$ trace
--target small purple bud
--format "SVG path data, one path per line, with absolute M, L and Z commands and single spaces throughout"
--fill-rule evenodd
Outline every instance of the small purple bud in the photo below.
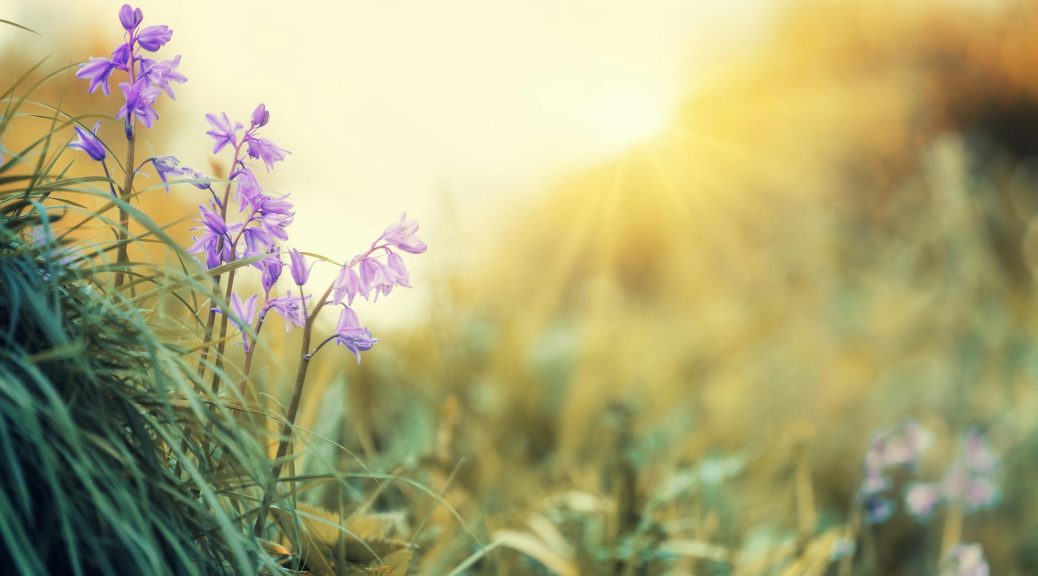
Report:
M 310 270 L 307 266 L 306 261 L 304 256 L 293 248 L 290 252 L 290 268 L 291 274 L 296 285 L 301 286 L 305 285 L 309 276 Z
M 170 41 L 173 32 L 168 26 L 162 25 L 157 26 L 151 26 L 144 29 L 138 34 L 138 44 L 145 50 L 152 52 L 159 50 L 165 44 Z
M 124 4 L 119 11 L 119 17 L 122 27 L 128 32 L 132 32 L 143 20 L 143 15 L 141 9 L 133 9 L 129 4 Z
M 254 110 L 252 114 L 251 121 L 252 127 L 258 128 L 266 125 L 269 121 L 270 114 L 261 102 Z

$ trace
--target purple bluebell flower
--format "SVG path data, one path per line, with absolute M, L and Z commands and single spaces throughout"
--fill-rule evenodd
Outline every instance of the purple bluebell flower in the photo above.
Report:
M 998 489 L 992 480 L 987 476 L 974 474 L 959 462 L 950 467 L 941 480 L 940 489 L 943 497 L 948 500 L 962 503 L 968 511 L 974 511 L 992 506 L 997 503 L 1000 494 Z
M 401 256 L 394 252 L 387 250 L 387 264 L 386 268 L 391 275 L 394 283 L 398 286 L 410 288 L 409 279 L 409 273 Z
M 907 419 L 896 427 L 881 430 L 874 435 L 871 448 L 866 457 L 866 466 L 876 469 L 882 469 L 901 465 L 914 466 L 923 452 L 932 445 L 933 435 L 913 420 Z
M 139 118 L 149 129 L 158 116 L 152 107 L 156 99 L 162 93 L 159 89 L 148 84 L 147 80 L 139 80 L 132 84 L 120 82 L 119 87 L 123 91 L 126 102 L 116 115 L 117 118 L 125 118 L 127 139 L 132 137 L 134 121 Z
M 357 294 L 361 294 L 363 289 L 361 280 L 358 274 L 353 267 L 348 265 L 342 267 L 334 285 L 333 302 L 337 305 L 345 301 L 351 306 Z
M 206 119 L 213 128 L 206 133 L 215 139 L 215 143 L 213 153 L 217 153 L 223 148 L 229 144 L 233 146 L 237 145 L 237 131 L 243 127 L 240 123 L 234 123 L 232 124 L 226 113 L 222 113 L 219 117 L 213 114 L 206 114 Z
M 254 294 L 242 302 L 237 293 L 232 293 L 230 302 L 232 314 L 230 316 L 231 321 L 237 326 L 241 333 L 243 345 L 247 352 L 250 348 L 246 332 L 255 320 L 257 295 Z M 214 308 L 213 310 L 220 313 L 225 313 L 221 308 Z
M 994 481 L 994 477 L 998 464 L 998 457 L 990 448 L 983 434 L 977 431 L 968 431 L 963 439 L 962 448 L 959 459 L 947 470 L 941 481 L 940 488 L 943 496 L 948 500 L 960 503 L 970 512 L 994 506 L 1000 500 L 1000 491 Z
M 361 360 L 360 352 L 370 350 L 379 340 L 373 337 L 367 329 L 360 326 L 359 321 L 354 311 L 348 307 L 344 307 L 336 330 L 336 342 L 345 346 L 355 354 L 358 365 Z
M 116 68 L 123 71 L 128 71 L 133 54 L 131 46 L 129 43 L 123 43 L 116 48 L 111 54 L 111 63 Z
M 205 190 L 209 188 L 211 184 L 209 179 L 204 173 L 186 166 L 180 166 L 180 162 L 176 157 L 167 155 L 168 156 L 156 157 L 151 159 L 153 167 L 162 181 L 167 193 L 170 191 L 169 180 L 171 177 L 182 176 L 187 176 L 192 180 L 191 184 L 200 189 Z
M 231 240 L 228 234 L 228 226 L 221 216 L 216 211 L 203 206 L 199 206 L 202 217 L 199 221 L 204 226 L 192 228 L 196 230 L 201 230 L 203 234 L 195 237 L 195 243 L 186 251 L 190 253 L 205 252 L 207 268 L 212 269 L 223 263 L 231 261 Z
M 960 544 L 953 549 L 941 565 L 940 576 L 990 576 L 990 568 L 984 556 L 982 547 L 977 544 Z
M 886 522 L 892 515 L 894 511 L 894 504 L 890 501 L 881 497 L 872 497 L 867 499 L 863 502 L 866 515 L 866 520 L 871 524 L 880 524 Z
M 196 187 L 202 190 L 210 189 L 211 185 L 211 182 L 207 175 L 195 169 L 184 167 L 184 174 L 188 175 L 192 181 L 191 183 Z
M 239 212 L 244 211 L 247 205 L 255 209 L 265 195 L 258 181 L 252 171 L 247 168 L 242 168 L 233 175 L 232 179 L 235 184 L 235 196 L 240 201 Z
M 288 236 L 286 229 L 293 222 L 294 216 L 291 204 L 284 197 L 277 198 L 262 196 L 256 210 L 260 218 L 260 225 L 264 231 L 272 237 L 281 240 L 287 240 Z
M 967 511 L 975 511 L 989 508 L 997 504 L 1000 500 L 1001 492 L 992 479 L 987 477 L 975 477 L 967 484 L 963 499 Z
M 895 427 L 882 429 L 874 434 L 870 448 L 864 459 L 864 469 L 865 473 L 859 493 L 871 524 L 883 522 L 894 512 L 894 503 L 881 495 L 890 489 L 893 483 L 891 478 L 885 474 L 889 469 L 903 466 L 914 467 L 922 454 L 933 442 L 932 434 L 913 420 L 905 419 Z M 939 495 L 930 502 L 925 501 L 926 493 L 920 489 L 915 493 L 911 493 L 905 498 L 909 511 L 919 516 L 927 515 L 940 499 Z
M 263 196 L 256 201 L 256 209 L 266 215 L 278 215 L 288 217 L 294 216 L 293 205 L 287 200 L 287 196 L 277 197 Z
M 275 241 L 273 237 L 260 227 L 252 226 L 246 226 L 242 229 L 243 224 L 236 224 L 236 229 L 231 232 L 233 236 L 239 229 L 241 232 L 241 236 L 245 243 L 239 256 L 246 258 L 268 253 L 274 245 Z
M 110 89 L 108 83 L 109 78 L 116 65 L 111 61 L 104 58 L 91 57 L 87 63 L 82 64 L 75 74 L 77 78 L 90 80 L 88 93 L 93 93 L 100 85 L 105 95 L 110 95 Z
M 251 117 L 251 126 L 254 128 L 264 127 L 269 121 L 270 114 L 266 109 L 264 104 L 260 103 L 254 110 Z
M 184 174 L 184 169 L 179 167 L 180 161 L 174 156 L 166 155 L 168 156 L 156 157 L 152 158 L 151 161 L 154 169 L 159 176 L 164 186 L 167 193 L 171 190 L 168 183 L 169 178 Z
M 420 254 L 425 252 L 427 248 L 426 243 L 416 236 L 419 226 L 416 221 L 406 221 L 406 212 L 401 217 L 400 221 L 386 228 L 381 238 L 388 244 L 406 252 L 413 254 Z
M 145 78 L 154 86 L 165 92 L 170 98 L 175 100 L 175 94 L 169 82 L 174 82 L 182 84 L 187 82 L 187 78 L 181 73 L 176 70 L 181 60 L 181 55 L 177 55 L 172 59 L 168 60 L 156 61 L 145 58 L 141 58 L 142 77 Z
M 287 295 L 271 299 L 268 303 L 264 311 L 272 310 L 280 315 L 285 321 L 285 328 L 287 333 L 293 327 L 304 327 L 307 317 L 307 310 L 311 298 L 308 294 L 305 298 L 299 296 Z
M 88 154 L 91 159 L 101 162 L 105 160 L 106 156 L 106 150 L 104 146 L 96 136 L 100 126 L 100 122 L 96 122 L 92 131 L 88 131 L 79 126 L 73 126 L 78 137 L 77 140 L 69 144 L 68 147 L 78 149 Z
M 137 36 L 137 40 L 140 47 L 150 52 L 155 52 L 171 40 L 173 32 L 168 26 L 162 25 L 150 26 L 141 30 Z
M 963 440 L 962 453 L 962 464 L 974 474 L 992 474 L 998 466 L 998 457 L 990 447 L 985 436 L 980 431 L 972 430 L 967 432 Z
M 289 253 L 290 257 L 290 268 L 291 274 L 296 285 L 301 286 L 305 285 L 309 276 L 310 270 L 307 266 L 306 260 L 304 256 L 293 248 Z
M 956 463 L 951 466 L 940 481 L 940 492 L 946 499 L 960 502 L 965 505 L 966 510 L 971 512 L 987 508 L 999 501 L 999 490 L 988 476 L 974 474 L 960 463 Z
M 373 258 L 367 257 L 361 259 L 359 264 L 362 293 L 366 299 L 373 291 L 377 300 L 378 294 L 388 295 L 392 290 L 395 284 L 391 274 L 382 263 Z
M 248 155 L 252 158 L 261 159 L 267 167 L 268 171 L 272 169 L 275 162 L 284 160 L 286 154 L 291 153 L 277 146 L 268 139 L 248 134 L 246 137 L 247 149 Z
M 268 257 L 257 263 L 261 271 L 261 283 L 267 295 L 279 279 L 283 269 L 283 262 L 279 252 L 272 252 Z
M 128 4 L 124 4 L 119 11 L 119 17 L 122 27 L 128 32 L 132 33 L 140 24 L 143 20 L 143 15 L 141 9 L 134 9 Z
M 907 510 L 913 515 L 921 520 L 927 519 L 941 502 L 942 498 L 940 489 L 936 485 L 925 483 L 916 483 L 909 487 L 905 496 L 905 502 Z

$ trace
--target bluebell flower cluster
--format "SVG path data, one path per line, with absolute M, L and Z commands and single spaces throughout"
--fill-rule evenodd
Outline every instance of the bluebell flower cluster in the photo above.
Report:
M 959 505 L 968 513 L 992 507 L 998 503 L 1000 492 L 995 480 L 999 460 L 986 438 L 980 431 L 970 430 L 964 435 L 959 457 L 949 467 L 940 481 L 935 483 L 916 483 L 909 487 L 905 499 L 908 510 L 918 518 L 926 520 L 941 503 L 953 503 Z
M 139 120 L 150 128 L 158 117 L 153 105 L 163 92 L 175 99 L 172 83 L 184 83 L 188 79 L 176 69 L 180 63 L 180 55 L 168 60 L 157 60 L 144 56 L 144 52 L 155 53 L 171 40 L 173 31 L 165 25 L 142 27 L 143 12 L 124 4 L 119 13 L 119 19 L 125 33 L 124 42 L 117 46 L 108 58 L 94 57 L 80 67 L 76 73 L 77 78 L 89 80 L 89 93 L 101 88 L 105 95 L 110 95 L 109 78 L 117 71 L 125 74 L 127 80 L 118 84 L 124 96 L 124 104 L 117 114 L 117 118 L 124 119 L 124 129 L 128 139 L 133 137 L 135 122 Z
M 888 495 L 894 485 L 890 473 L 897 468 L 914 468 L 923 452 L 933 444 L 933 435 L 915 420 L 905 419 L 896 426 L 880 430 L 874 434 L 870 448 L 864 460 L 863 478 L 859 491 L 859 496 L 866 513 L 867 520 L 873 524 L 885 522 L 895 512 L 895 503 Z
M 239 220 L 229 221 L 227 201 L 214 201 L 200 207 L 201 215 L 194 244 L 188 251 L 203 254 L 207 267 L 211 269 L 245 258 L 257 258 L 252 266 L 258 270 L 265 300 L 256 318 L 262 322 L 271 311 L 285 319 L 286 327 L 305 327 L 309 315 L 329 303 L 343 308 L 333 339 L 354 353 L 359 361 L 361 352 L 371 349 L 377 341 L 359 322 L 356 313 L 351 307 L 358 296 L 371 301 L 388 295 L 397 287 L 410 287 L 410 274 L 400 253 L 422 254 L 428 247 L 417 235 L 418 224 L 402 215 L 399 221 L 387 227 L 365 252 L 343 265 L 329 291 L 330 300 L 317 300 L 305 292 L 313 265 L 301 251 L 284 247 L 295 214 L 288 196 L 273 196 L 265 193 L 248 159 L 259 160 L 269 171 L 290 153 L 260 134 L 260 129 L 268 125 L 271 112 L 261 103 L 253 110 L 249 127 L 234 121 L 225 113 L 207 115 L 214 154 L 226 149 L 233 153 L 229 190 L 233 188 Z M 287 253 L 289 274 L 296 290 L 280 296 L 273 295 L 286 263 L 284 258 Z
M 157 52 L 171 40 L 173 31 L 166 25 L 142 27 L 143 13 L 139 8 L 123 5 L 119 13 L 119 20 L 124 32 L 124 41 L 116 47 L 108 58 L 93 57 L 79 67 L 75 76 L 89 81 L 88 93 L 93 93 L 100 87 L 105 95 L 110 95 L 109 79 L 117 72 L 125 76 L 125 81 L 118 84 L 123 96 L 123 104 L 115 118 L 123 120 L 124 134 L 131 145 L 127 163 L 131 164 L 135 128 L 137 120 L 150 128 L 159 117 L 153 106 L 163 93 L 175 100 L 174 84 L 184 84 L 188 79 L 178 70 L 181 60 L 180 54 L 164 61 L 151 58 L 145 54 Z M 126 166 L 127 178 L 125 188 L 130 188 L 134 177 L 143 166 L 150 164 L 169 193 L 171 178 L 183 177 L 202 190 L 210 189 L 210 179 L 204 174 L 181 164 L 173 155 L 150 158 L 138 167 Z M 101 123 L 96 123 L 90 132 L 76 125 L 77 140 L 68 146 L 83 151 L 93 160 L 101 163 L 110 178 L 106 162 L 106 149 L 97 134 Z M 128 195 L 130 190 L 124 189 L 123 194 Z
M 997 505 L 1000 495 L 995 479 L 999 460 L 984 434 L 977 430 L 970 430 L 963 436 L 960 453 L 938 482 L 911 481 L 904 491 L 904 503 L 906 511 L 919 520 L 924 522 L 944 503 L 956 504 L 966 514 Z M 913 420 L 906 420 L 895 427 L 881 430 L 875 434 L 870 448 L 864 460 L 864 470 L 859 496 L 869 522 L 873 524 L 885 522 L 895 512 L 894 481 L 891 472 L 900 467 L 913 473 L 921 455 L 933 442 L 933 435 Z
M 260 303 L 258 294 L 244 295 L 233 290 L 234 271 L 225 278 L 229 310 L 210 308 L 209 332 L 216 314 L 226 314 L 218 340 L 219 355 L 228 320 L 241 331 L 244 348 L 250 352 L 259 330 L 271 311 L 284 318 L 286 329 L 302 327 L 310 331 L 310 320 L 327 304 L 343 307 L 333 340 L 359 356 L 379 340 L 360 324 L 352 305 L 358 296 L 372 301 L 388 295 L 397 287 L 410 287 L 410 274 L 400 253 L 422 254 L 427 246 L 417 235 L 418 225 L 404 216 L 385 230 L 366 251 L 346 263 L 322 299 L 306 293 L 312 266 L 301 252 L 287 248 L 288 230 L 296 215 L 287 195 L 279 196 L 265 193 L 252 162 L 263 165 L 268 173 L 291 153 L 262 134 L 272 115 L 262 102 L 252 111 L 248 125 L 233 120 L 226 112 L 206 114 L 214 155 L 228 149 L 233 153 L 223 197 L 217 194 L 208 175 L 181 164 L 175 156 L 155 156 L 133 168 L 133 143 L 137 123 L 150 128 L 158 118 L 154 103 L 164 94 L 175 100 L 174 86 L 188 80 L 179 70 L 181 55 L 163 60 L 151 57 L 170 42 L 174 33 L 167 25 L 143 26 L 144 12 L 127 4 L 119 10 L 119 21 L 125 36 L 108 57 L 93 57 L 79 67 L 76 76 L 89 82 L 88 92 L 111 93 L 110 81 L 115 74 L 125 77 L 118 85 L 124 101 L 115 118 L 122 119 L 128 147 L 126 180 L 120 196 L 129 199 L 134 177 L 145 165 L 152 168 L 168 194 L 175 184 L 188 183 L 210 194 L 205 204 L 200 205 L 190 252 L 199 254 L 209 271 L 245 259 L 259 272 L 263 299 Z M 108 176 L 107 149 L 98 137 L 99 123 L 91 130 L 75 125 L 77 139 L 69 145 L 101 163 Z M 276 294 L 287 254 L 293 289 Z M 209 349 L 205 347 L 202 354 L 202 366 Z M 237 211 L 229 208 L 233 199 Z M 217 284 L 224 280 L 217 274 Z

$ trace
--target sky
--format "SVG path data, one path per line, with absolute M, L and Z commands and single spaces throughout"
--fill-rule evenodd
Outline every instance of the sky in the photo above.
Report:
M 189 79 L 175 102 L 179 125 L 169 146 L 187 164 L 206 167 L 208 143 L 204 113 L 222 111 L 246 121 L 253 106 L 263 101 L 273 116 L 264 134 L 293 154 L 264 181 L 275 190 L 291 193 L 298 210 L 292 238 L 301 247 L 346 259 L 405 211 L 418 220 L 432 248 L 415 266 L 417 277 L 424 268 L 451 265 L 518 206 L 535 200 L 558 178 L 620 155 L 629 147 L 663 130 L 683 99 L 727 59 L 751 48 L 778 5 L 764 0 L 697 1 L 689 0 L 414 0 L 218 1 L 139 2 L 147 24 L 168 24 L 175 34 L 162 54 L 182 54 L 181 70 Z M 94 0 L 1 0 L 0 17 L 37 29 L 42 38 L 0 34 L 0 48 L 9 49 L 12 42 L 35 55 L 53 51 L 58 38 L 68 52 L 57 55 L 62 64 L 87 57 L 99 41 L 83 33 L 107 34 L 113 47 L 121 35 L 116 15 L 121 2 Z M 421 288 L 399 298 L 409 314 L 422 304 Z

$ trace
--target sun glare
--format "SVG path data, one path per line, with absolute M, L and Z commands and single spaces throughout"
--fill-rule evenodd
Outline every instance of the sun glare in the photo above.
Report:
M 596 139 L 613 150 L 621 151 L 663 132 L 668 115 L 666 107 L 659 96 L 639 85 L 624 85 L 615 87 L 596 96 L 589 110 L 590 115 L 589 120 Z

